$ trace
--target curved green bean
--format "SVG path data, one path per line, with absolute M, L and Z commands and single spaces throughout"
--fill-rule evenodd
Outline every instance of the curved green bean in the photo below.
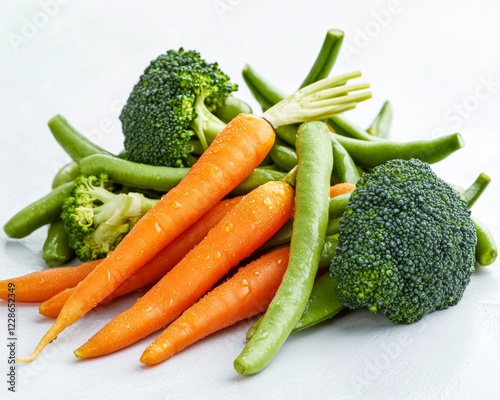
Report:
M 81 173 L 80 168 L 78 163 L 74 161 L 70 161 L 70 162 L 63 166 L 56 174 L 53 179 L 52 184 L 52 189 L 54 189 L 62 184 L 73 181 L 77 176 Z
M 333 161 L 328 128 L 323 122 L 306 122 L 299 127 L 297 138 L 297 146 L 298 164 L 296 182 L 294 223 L 290 249 L 290 256 L 288 266 L 282 281 L 257 330 L 238 357 L 234 360 L 234 369 L 241 374 L 253 374 L 263 369 L 279 350 L 300 318 L 308 301 L 319 265 L 320 256 L 322 252 L 328 219 L 329 193 L 330 179 Z
M 383 138 L 387 138 L 389 135 L 392 122 L 393 113 L 392 112 L 392 107 L 391 103 L 387 99 L 382 106 L 379 112 L 369 127 L 368 126 L 367 132 L 371 135 L 377 136 Z
M 341 145 L 334 135 L 330 135 L 332 143 L 332 147 L 334 160 L 333 173 L 335 180 L 339 182 L 343 182 L 356 183 L 360 177 L 360 174 L 358 168 L 354 162 L 352 158 L 345 148 Z
M 69 247 L 68 240 L 68 235 L 66 231 L 62 219 L 49 224 L 46 240 L 44 242 L 42 249 L 42 257 L 48 267 L 56 267 L 61 265 L 74 257 L 74 251 Z
M 476 230 L 477 242 L 476 246 L 475 255 L 477 265 L 482 266 L 487 266 L 492 264 L 496 261 L 498 250 L 496 242 L 494 237 L 492 233 L 486 225 L 481 221 L 474 217 L 470 219 L 472 219 Z
M 294 149 L 284 145 L 275 144 L 272 148 L 270 152 L 270 156 L 272 160 L 278 167 L 287 172 L 294 168 L 297 164 L 297 155 Z
M 243 195 L 248 193 L 259 186 L 269 181 L 281 180 L 287 175 L 283 172 L 272 169 L 259 167 L 259 168 L 254 169 L 248 177 L 234 189 L 229 193 L 234 196 Z
M 304 312 L 294 328 L 294 332 L 308 328 L 333 317 L 346 307 L 343 304 L 339 299 L 337 295 L 337 284 L 328 271 L 320 276 L 315 282 L 308 302 Z
M 395 142 L 386 140 L 374 141 L 368 141 L 351 138 L 332 133 L 335 137 L 351 156 L 356 165 L 364 167 L 371 168 L 393 159 L 408 159 L 415 158 L 431 164 L 441 160 L 463 147 L 464 144 L 461 135 L 457 133 L 447 135 L 433 139 L 407 142 Z
M 83 158 L 92 154 L 110 154 L 110 153 L 91 141 L 77 130 L 61 115 L 57 115 L 49 120 L 48 125 L 53 135 L 56 140 L 66 152 L 75 162 L 79 162 Z
M 9 219 L 3 228 L 6 234 L 12 238 L 22 238 L 27 236 L 39 228 L 56 221 L 60 218 L 63 202 L 70 194 L 73 185 L 72 181 L 59 186 L 41 198 L 22 209 Z

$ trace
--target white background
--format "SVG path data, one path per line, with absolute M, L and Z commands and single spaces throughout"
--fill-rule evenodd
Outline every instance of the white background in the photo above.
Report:
M 367 127 L 385 99 L 391 99 L 395 114 L 392 135 L 393 140 L 426 139 L 457 131 L 463 135 L 465 147 L 434 167 L 445 180 L 467 187 L 481 171 L 493 177 L 491 185 L 473 208 L 473 214 L 487 223 L 498 238 L 500 215 L 498 208 L 500 158 L 497 144 L 500 131 L 500 24 L 500 3 L 486 0 L 467 1 L 323 0 L 293 1 L 207 0 L 130 2 L 109 1 L 1 0 L 0 27 L 0 172 L 1 176 L 0 221 L 2 225 L 19 209 L 47 192 L 53 175 L 68 159 L 45 126 L 49 118 L 58 113 L 103 147 L 118 153 L 122 145 L 118 115 L 129 91 L 151 59 L 167 49 L 182 47 L 199 50 L 208 61 L 216 61 L 240 86 L 239 95 L 259 110 L 242 82 L 240 71 L 247 62 L 284 91 L 291 92 L 302 82 L 329 28 L 345 30 L 344 48 L 335 67 L 336 73 L 359 69 L 372 86 L 373 98 L 351 113 L 349 118 Z M 7 392 L 7 336 L 5 303 L 0 304 L 0 398 L 101 399 L 169 398 L 320 399 L 491 399 L 500 397 L 500 276 L 498 263 L 476 272 L 459 305 L 430 315 L 412 326 L 395 326 L 382 316 L 359 310 L 311 330 L 293 335 L 269 367 L 256 376 L 244 378 L 236 375 L 231 364 L 244 344 L 244 334 L 250 322 L 240 324 L 199 343 L 155 368 L 143 368 L 137 360 L 150 338 L 114 355 L 84 362 L 76 360 L 71 352 L 134 299 L 130 297 L 90 314 L 62 334 L 35 362 L 17 368 L 17 394 Z M 4 279 L 44 268 L 40 252 L 46 230 L 41 229 L 23 240 L 11 240 L 0 232 L 0 278 Z M 51 322 L 38 315 L 36 305 L 17 305 L 17 356 L 28 356 Z

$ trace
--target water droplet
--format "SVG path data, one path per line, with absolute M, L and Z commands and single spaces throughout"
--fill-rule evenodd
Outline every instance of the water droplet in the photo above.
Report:
M 148 313 L 152 311 L 153 311 L 153 307 L 150 305 L 149 304 L 145 311 Z
M 173 207 L 177 209 L 182 208 L 182 204 L 177 201 L 174 201 L 172 204 Z
M 260 271 L 255 271 L 254 274 L 255 276 L 259 276 L 260 275 Z
M 155 228 L 157 233 L 158 233 L 162 232 L 162 228 L 161 227 L 158 223 L 159 222 L 155 222 Z
M 225 230 L 226 232 L 230 232 L 233 228 L 233 224 L 232 223 L 228 223 L 230 224 L 226 225 Z

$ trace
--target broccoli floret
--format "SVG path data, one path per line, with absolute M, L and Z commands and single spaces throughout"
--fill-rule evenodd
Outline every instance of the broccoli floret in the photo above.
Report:
M 74 250 L 77 257 L 82 261 L 87 261 L 105 257 L 109 251 L 113 250 L 121 240 L 132 228 L 135 224 L 159 200 L 146 198 L 142 193 L 132 192 L 120 192 L 121 188 L 110 180 L 107 173 L 102 173 L 98 176 L 89 176 L 81 175 L 75 178 L 70 196 L 64 202 L 61 215 L 68 236 L 69 246 Z
M 129 160 L 147 164 L 179 167 L 187 166 L 186 159 L 189 153 L 200 144 L 204 150 L 226 124 L 213 114 L 218 108 L 223 106 L 229 95 L 237 89 L 237 85 L 231 82 L 229 77 L 220 69 L 217 63 L 207 63 L 197 51 L 187 51 L 182 48 L 177 51 L 170 50 L 162 54 L 150 63 L 133 89 L 120 115 L 124 137 L 124 147 Z
M 358 182 L 339 224 L 339 242 L 330 266 L 331 274 L 338 282 L 338 296 L 349 309 L 367 308 L 374 313 L 380 311 L 393 321 L 399 323 L 410 323 L 420 320 L 425 314 L 452 306 L 459 302 L 474 270 L 475 258 L 476 233 L 466 204 L 454 189 L 437 176 L 426 163 L 414 159 L 410 160 L 393 160 L 374 168 L 372 172 L 364 173 Z

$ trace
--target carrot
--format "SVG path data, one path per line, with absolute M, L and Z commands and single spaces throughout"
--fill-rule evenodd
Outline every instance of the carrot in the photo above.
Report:
M 289 184 L 283 181 L 271 181 L 258 187 L 248 194 L 226 214 L 223 218 L 191 252 L 131 307 L 113 319 L 80 348 L 75 351 L 75 355 L 80 358 L 94 357 L 114 352 L 135 342 L 160 329 L 175 319 L 184 311 L 198 300 L 233 267 L 250 255 L 277 231 L 293 214 L 294 190 Z
M 9 291 L 8 292 L 9 285 L 14 285 L 15 289 L 16 301 L 23 302 L 38 302 L 46 300 L 63 290 L 75 286 L 95 268 L 99 264 L 101 260 L 94 260 L 75 266 L 68 266 L 46 269 L 30 273 L 22 276 L 0 281 L 0 299 L 7 300 Z
M 330 186 L 330 197 L 332 198 L 342 194 L 349 193 L 353 191 L 356 187 L 355 184 L 347 182 L 342 182 L 336 184 L 332 186 Z
M 240 268 L 235 275 L 208 293 L 167 327 L 142 354 L 140 361 L 148 366 L 160 363 L 194 343 L 215 332 L 262 312 L 267 308 L 279 286 L 288 263 L 289 248 L 285 247 L 273 251 L 264 255 L 247 265 Z
M 113 292 L 121 283 L 150 260 L 157 253 L 197 220 L 247 177 L 263 160 L 270 150 L 275 140 L 274 129 L 264 118 L 241 113 L 226 125 L 178 185 L 164 195 L 157 204 L 140 219 L 118 245 L 77 287 L 65 304 L 57 319 L 42 338 L 30 356 L 17 359 L 17 363 L 33 361 L 49 343 L 55 339 L 65 329 L 77 321 Z
M 234 205 L 241 200 L 241 196 L 235 198 L 223 200 L 217 204 L 208 212 L 158 253 L 144 266 L 126 280 L 104 300 L 100 304 L 106 304 L 110 302 L 114 299 L 142 288 L 151 283 L 155 283 L 160 279 L 169 271 L 197 244 L 203 239 L 211 228 L 215 226 Z M 38 311 L 43 315 L 48 317 L 57 318 L 64 304 L 75 289 L 76 288 L 70 288 L 59 293 L 41 304 Z

